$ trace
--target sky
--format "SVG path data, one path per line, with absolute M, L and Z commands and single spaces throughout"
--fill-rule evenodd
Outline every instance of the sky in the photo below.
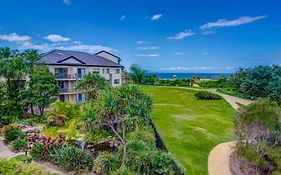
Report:
M 281 64 L 281 0 L 275 0 L 157 0 L 27 0 L 0 0 L 0 47 L 8 47 L 21 50 L 28 49 L 37 49 L 41 53 L 56 49 L 83 51 L 91 53 L 95 53 L 101 50 L 105 50 L 121 57 L 123 66 L 128 67 L 132 64 L 137 64 L 153 72 L 232 72 L 241 67 L 252 67 L 258 65 L 264 65 Z

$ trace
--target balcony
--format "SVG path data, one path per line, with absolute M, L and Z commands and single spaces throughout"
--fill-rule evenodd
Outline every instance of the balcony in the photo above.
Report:
M 60 88 L 59 90 L 59 94 L 73 94 L 77 93 L 76 89 L 66 88 Z
M 77 78 L 73 75 L 67 74 L 55 74 L 55 77 L 58 79 L 75 79 Z

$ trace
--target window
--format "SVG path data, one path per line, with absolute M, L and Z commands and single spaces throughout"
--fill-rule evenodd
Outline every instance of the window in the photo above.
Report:
M 79 68 L 77 69 L 78 77 L 78 78 L 82 78 L 85 74 L 85 68 Z
M 83 101 L 83 98 L 82 93 L 78 93 L 78 100 L 79 102 Z
M 67 78 L 68 74 L 68 69 L 66 68 L 55 68 L 55 74 L 56 78 Z
M 108 68 L 104 68 L 103 70 L 103 74 L 109 74 L 110 73 L 110 69 Z
M 60 95 L 59 97 L 60 101 L 64 102 L 65 100 L 65 96 L 64 95 Z
M 114 84 L 120 84 L 120 79 L 114 79 Z
M 115 74 L 119 74 L 120 73 L 120 69 L 115 69 Z
M 98 68 L 93 68 L 93 73 L 99 73 L 100 69 Z

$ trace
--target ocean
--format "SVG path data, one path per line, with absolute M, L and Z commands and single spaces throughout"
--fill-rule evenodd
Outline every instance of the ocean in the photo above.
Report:
M 223 76 L 227 77 L 231 76 L 231 73 L 149 73 L 149 75 L 155 74 L 157 75 L 159 79 L 172 79 L 175 74 L 178 80 L 179 79 L 184 79 L 191 78 L 195 76 L 200 77 L 202 79 L 208 79 L 217 80 L 221 77 Z

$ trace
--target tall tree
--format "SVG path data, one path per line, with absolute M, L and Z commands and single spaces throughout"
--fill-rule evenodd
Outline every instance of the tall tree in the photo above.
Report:
M 59 86 L 57 81 L 55 77 L 49 70 L 46 66 L 45 66 L 39 65 L 41 66 L 36 66 L 30 77 L 30 81 L 28 82 L 28 86 L 26 87 L 25 92 L 22 93 L 22 98 L 27 100 L 26 103 L 29 103 L 33 112 L 33 106 L 37 106 L 39 110 L 41 115 L 43 114 L 44 110 L 44 108 L 48 106 L 53 102 L 54 102 L 57 96 L 58 96 Z
M 142 68 L 138 65 L 134 64 L 130 66 L 129 71 L 130 69 L 130 74 L 131 78 L 134 82 L 135 83 L 140 84 L 144 83 L 144 82 L 146 75 L 146 71 L 142 70 Z
M 134 130 L 138 129 L 138 126 L 148 124 L 150 121 L 149 114 L 151 110 L 152 102 L 151 98 L 142 92 L 138 87 L 134 86 L 130 86 L 126 85 L 127 86 L 123 86 L 113 89 L 109 89 L 103 92 L 96 100 L 94 107 L 94 111 L 96 112 L 96 116 L 100 118 L 101 124 L 105 125 L 110 127 L 111 129 L 116 135 L 120 139 L 123 149 L 123 155 L 122 164 L 121 168 L 125 166 L 126 154 L 126 133 L 130 130 Z
M 105 79 L 106 78 L 101 77 L 99 74 L 95 73 L 89 73 L 84 76 L 82 80 L 78 81 L 77 86 L 77 88 L 83 92 L 86 96 L 86 100 L 89 101 L 97 98 L 97 97 L 101 92 L 104 88 L 105 89 L 109 88 L 109 84 L 108 83 Z

